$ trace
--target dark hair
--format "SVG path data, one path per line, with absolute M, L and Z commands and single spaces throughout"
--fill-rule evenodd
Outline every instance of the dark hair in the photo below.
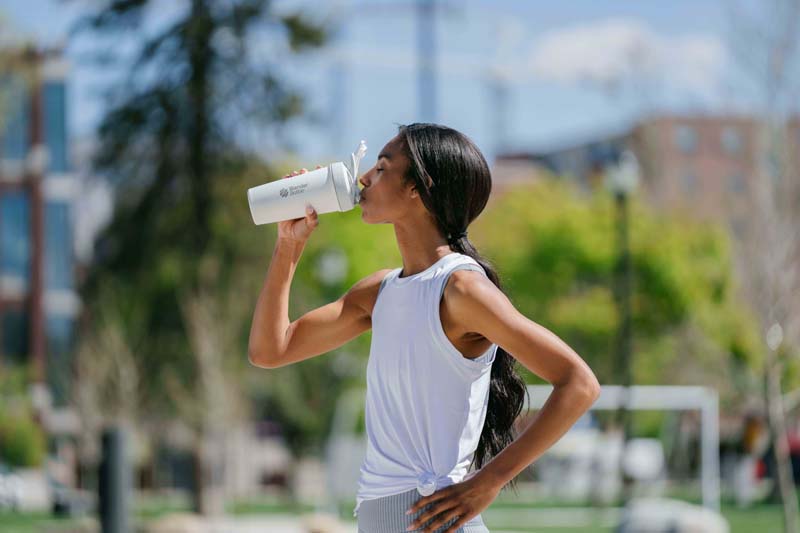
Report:
M 499 277 L 492 265 L 478 253 L 465 234 L 468 226 L 484 210 L 491 191 L 491 175 L 487 162 L 478 148 L 467 136 L 453 129 L 435 124 L 418 123 L 399 127 L 398 137 L 409 160 L 409 166 L 405 178 L 407 183 L 414 183 L 424 205 L 433 216 L 439 229 L 454 251 L 470 256 L 482 266 L 490 280 L 502 291 Z M 473 460 L 473 465 L 479 469 L 514 439 L 513 425 L 522 410 L 526 387 L 516 370 L 516 360 L 499 346 L 491 370 L 489 399 L 485 422 Z

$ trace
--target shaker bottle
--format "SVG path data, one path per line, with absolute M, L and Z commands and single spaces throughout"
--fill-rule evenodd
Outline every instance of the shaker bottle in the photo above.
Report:
M 347 211 L 354 208 L 360 197 L 360 190 L 358 186 L 358 167 L 367 150 L 366 142 L 362 140 L 348 163 L 336 162 L 319 169 L 288 178 L 278 180 L 254 187 L 249 189 L 247 195 L 253 221 L 257 225 L 304 217 L 306 205 L 311 204 L 318 214 L 336 211 Z

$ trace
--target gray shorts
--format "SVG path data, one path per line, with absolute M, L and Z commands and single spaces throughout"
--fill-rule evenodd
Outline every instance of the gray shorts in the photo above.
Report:
M 359 533 L 404 533 L 413 520 L 419 513 L 412 515 L 405 515 L 406 510 L 415 502 L 422 497 L 415 488 L 403 493 L 376 499 L 364 500 L 359 507 L 357 519 Z M 483 521 L 480 514 L 471 519 L 457 530 L 458 533 L 490 533 Z M 444 531 L 446 525 L 453 524 L 454 520 L 436 531 Z

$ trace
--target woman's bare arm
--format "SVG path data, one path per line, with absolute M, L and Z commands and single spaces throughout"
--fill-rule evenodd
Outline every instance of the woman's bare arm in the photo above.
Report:
M 445 293 L 447 312 L 467 330 L 477 332 L 503 348 L 529 370 L 552 384 L 554 390 L 531 424 L 508 446 L 483 467 L 484 474 L 490 474 L 499 486 L 503 486 L 554 444 L 596 400 L 600 391 L 600 386 L 594 374 L 581 357 L 552 332 L 522 315 L 499 289 L 481 274 L 467 271 L 459 271 L 454 273 Z
M 377 272 L 357 282 L 350 290 L 337 300 L 309 312 L 293 322 L 289 321 L 288 308 L 291 282 L 305 243 L 279 239 L 276 244 L 272 259 L 256 305 L 250 332 L 248 353 L 250 362 L 254 365 L 265 368 L 276 368 L 307 359 L 331 351 L 371 328 L 371 305 L 380 283 L 387 270 Z

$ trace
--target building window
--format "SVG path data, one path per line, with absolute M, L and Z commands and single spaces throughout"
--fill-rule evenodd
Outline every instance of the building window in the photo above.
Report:
M 736 155 L 741 151 L 742 145 L 742 140 L 740 132 L 736 129 L 732 127 L 726 127 L 722 130 L 721 137 L 721 144 L 724 151 L 731 155 Z
M 689 154 L 697 152 L 698 136 L 695 129 L 686 125 L 679 125 L 675 131 L 675 142 L 681 152 Z
M 736 216 L 729 219 L 729 226 L 734 236 L 738 239 L 743 239 L 747 230 L 746 220 L 740 216 Z
M 53 172 L 67 172 L 67 147 L 65 114 L 66 106 L 65 84 L 61 81 L 44 83 L 43 89 L 44 121 L 44 138 L 49 154 L 49 169 Z
M 695 173 L 690 170 L 685 170 L 681 176 L 681 185 L 684 192 L 688 194 L 696 192 L 697 187 L 697 178 Z
M 3 116 L 3 126 L 0 130 L 0 158 L 12 160 L 24 160 L 28 150 L 28 145 L 30 105 L 28 94 L 23 80 L 10 77 L 1 77 L 0 82 L 0 112 Z
M 73 264 L 72 231 L 68 204 L 59 202 L 47 202 L 45 210 L 45 288 L 50 289 L 73 289 Z
M 74 320 L 68 317 L 52 315 L 46 318 L 46 331 L 48 362 L 47 367 L 48 379 L 53 396 L 54 404 L 59 405 L 65 405 L 69 399 L 72 370 L 72 357 L 74 346 Z
M 29 278 L 31 256 L 30 229 L 30 210 L 28 194 L 23 190 L 4 193 L 0 198 L 0 275 L 14 278 L 22 284 L 23 289 L 27 289 Z
M 25 363 L 28 355 L 29 329 L 27 314 L 23 310 L 9 309 L 5 309 L 2 316 L 0 335 L 2 339 L 2 359 L 5 362 L 18 363 Z
M 744 174 L 740 172 L 737 172 L 730 175 L 728 179 L 728 187 L 730 192 L 739 194 L 746 192 L 747 188 L 746 180 Z

